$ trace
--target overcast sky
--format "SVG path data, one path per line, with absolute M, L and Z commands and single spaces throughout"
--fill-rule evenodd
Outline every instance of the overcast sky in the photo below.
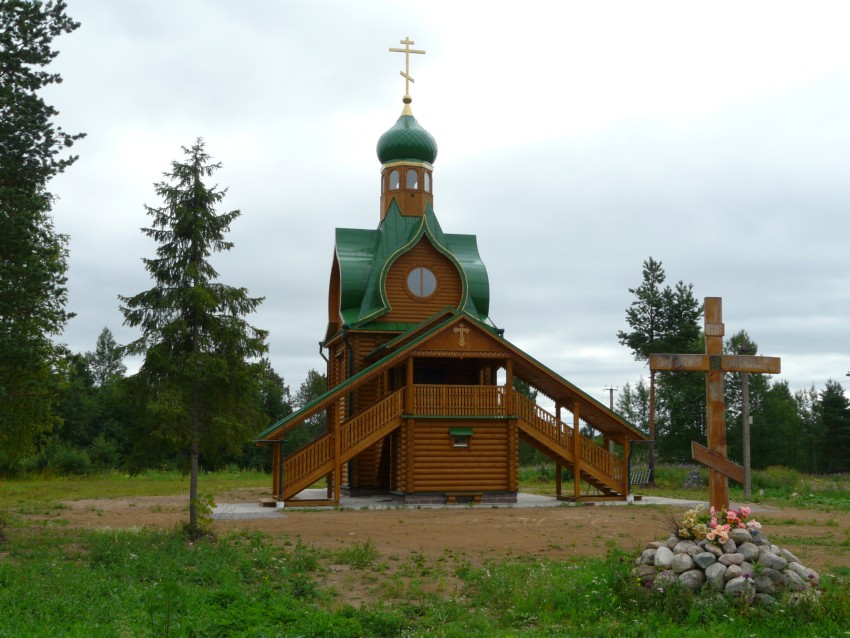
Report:
M 65 131 L 88 133 L 74 148 L 80 161 L 53 182 L 56 229 L 70 235 L 69 309 L 77 313 L 62 338 L 76 353 L 92 350 L 103 326 L 125 344 L 139 333 L 123 325 L 116 295 L 132 295 L 152 286 L 140 258 L 153 256 L 156 245 L 138 230 L 149 223 L 143 205 L 160 206 L 152 186 L 197 136 L 223 165 L 216 181 L 230 191 L 220 211 L 242 210 L 230 233 L 235 249 L 215 260 L 222 281 L 266 298 L 251 323 L 269 331 L 271 364 L 295 390 L 310 368 L 325 369 L 317 344 L 324 334 L 335 227 L 375 228 L 379 220 L 379 173 L 375 142 L 402 112 L 404 55 L 387 52 L 407 35 L 428 54 L 411 58 L 413 113 L 439 144 L 434 180 L 435 210 L 446 232 L 475 234 L 491 280 L 491 318 L 515 343 L 600 400 L 608 401 L 602 387 L 637 381 L 647 371 L 616 338 L 647 256 L 662 261 L 669 282 L 693 283 L 696 297 L 722 296 L 727 336 L 744 328 L 763 354 L 782 357 L 783 379 L 799 389 L 834 378 L 847 386 L 850 361 L 850 7 L 844 2 L 373 2 L 253 0 L 70 0 L 68 13 L 83 25 L 54 43 L 61 52 L 53 66 L 65 80 L 46 95 Z

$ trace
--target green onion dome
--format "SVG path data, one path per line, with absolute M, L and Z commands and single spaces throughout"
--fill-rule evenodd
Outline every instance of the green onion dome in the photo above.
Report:
M 433 163 L 437 155 L 437 144 L 433 136 L 418 123 L 406 103 L 403 113 L 394 125 L 381 136 L 377 145 L 377 153 L 379 161 L 383 164 L 396 161 L 413 161 Z

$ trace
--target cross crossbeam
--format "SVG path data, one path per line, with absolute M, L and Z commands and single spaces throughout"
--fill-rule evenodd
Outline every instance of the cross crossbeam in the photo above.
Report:
M 466 346 L 465 335 L 471 332 L 464 324 L 460 324 L 452 330 L 453 332 L 458 335 L 458 346 L 462 348 Z
M 399 52 L 405 54 L 405 71 L 400 71 L 400 75 L 405 78 L 405 97 L 409 97 L 409 82 L 415 82 L 414 78 L 409 75 L 409 64 L 410 54 L 425 54 L 427 51 L 411 49 L 409 46 L 416 43 L 407 36 L 405 39 L 400 41 L 400 44 L 406 45 L 404 49 L 398 48 L 389 48 L 389 52 Z
M 705 372 L 716 370 L 723 372 L 739 372 L 776 374 L 781 372 L 781 359 L 777 357 L 764 357 L 748 355 L 723 355 L 691 354 L 651 354 L 650 359 L 650 367 L 655 370 L 676 371 L 701 371 Z
M 744 469 L 728 459 L 727 449 L 723 374 L 727 372 L 739 372 L 775 374 L 781 372 L 781 358 L 744 355 L 726 355 L 722 354 L 724 329 L 722 321 L 722 299 L 718 297 L 706 297 L 704 301 L 705 331 L 705 354 L 650 354 L 651 371 L 693 371 L 706 373 L 706 408 L 708 428 L 708 449 L 696 443 L 692 443 L 692 457 L 709 468 L 709 490 L 710 504 L 717 509 L 725 509 L 729 507 L 728 478 L 743 483 L 745 479 Z

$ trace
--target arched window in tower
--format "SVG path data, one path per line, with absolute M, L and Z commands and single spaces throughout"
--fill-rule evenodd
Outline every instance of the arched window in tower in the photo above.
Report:
M 431 191 L 431 174 L 427 171 L 424 172 L 424 177 L 423 181 L 424 185 L 424 191 L 430 193 Z
M 407 279 L 407 284 L 409 292 L 415 297 L 419 299 L 425 299 L 434 294 L 437 286 L 437 280 L 435 274 L 429 269 L 425 267 L 416 267 L 409 272 Z
M 400 174 L 398 170 L 395 169 L 390 172 L 389 177 L 389 190 L 398 190 L 400 187 Z
M 406 189 L 416 189 L 418 186 L 418 171 L 412 168 L 407 170 L 406 177 Z

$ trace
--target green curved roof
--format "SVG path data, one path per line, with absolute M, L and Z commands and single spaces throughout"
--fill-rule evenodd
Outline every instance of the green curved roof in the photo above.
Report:
M 427 236 L 432 245 L 454 263 L 461 275 L 463 290 L 459 309 L 484 322 L 489 323 L 489 281 L 486 269 L 479 254 L 475 235 L 444 234 L 429 202 L 426 206 L 425 215 L 418 217 L 402 216 L 394 199 L 381 225 L 375 230 L 337 228 L 335 251 L 339 266 L 341 301 L 340 313 L 342 322 L 352 327 L 363 327 L 379 318 L 390 310 L 385 290 L 386 276 L 395 260 L 414 246 L 423 236 Z
M 418 161 L 432 164 L 437 156 L 437 144 L 433 136 L 419 124 L 413 115 L 403 113 L 394 125 L 380 137 L 377 146 L 377 154 L 380 162 L 384 164 L 395 161 Z

